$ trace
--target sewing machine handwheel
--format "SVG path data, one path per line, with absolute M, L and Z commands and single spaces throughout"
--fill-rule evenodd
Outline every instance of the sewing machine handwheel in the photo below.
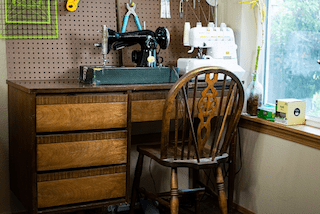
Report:
M 169 46 L 170 40 L 170 34 L 167 28 L 163 27 L 158 27 L 160 28 L 157 28 L 155 32 L 156 36 L 156 39 L 158 43 L 159 44 L 161 49 L 165 49 Z
M 164 60 L 163 61 L 163 57 L 158 57 L 157 60 L 157 64 L 162 64 Z

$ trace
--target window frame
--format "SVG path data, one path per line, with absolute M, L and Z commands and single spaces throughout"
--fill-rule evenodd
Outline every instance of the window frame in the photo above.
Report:
M 263 89 L 263 104 L 264 104 L 268 103 L 266 102 L 268 94 L 267 85 L 267 79 L 269 79 L 269 60 L 270 48 L 268 47 L 268 43 L 270 38 L 270 34 L 269 32 L 270 28 L 269 23 L 269 12 L 270 0 L 266 0 L 266 11 L 265 30 L 265 34 L 263 39 L 265 40 L 264 47 L 265 45 L 265 49 L 262 58 L 263 56 L 262 64 L 263 62 L 263 73 L 262 77 Z M 316 117 L 307 115 L 305 117 L 306 121 L 306 125 L 311 126 L 318 128 L 320 128 L 320 117 Z

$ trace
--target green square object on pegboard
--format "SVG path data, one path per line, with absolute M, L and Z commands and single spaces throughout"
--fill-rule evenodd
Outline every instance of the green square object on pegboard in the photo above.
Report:
M 0 2 L 0 13 L 4 15 L 0 19 L 1 24 L 0 27 L 0 38 L 5 39 L 55 39 L 59 38 L 57 0 L 6 0 L 1 4 Z M 16 12 L 12 11 L 12 9 L 20 7 L 20 11 Z
M 50 24 L 51 15 L 50 10 L 50 0 L 5 0 L 5 22 L 8 23 L 14 23 L 19 24 L 23 23 L 28 24 Z

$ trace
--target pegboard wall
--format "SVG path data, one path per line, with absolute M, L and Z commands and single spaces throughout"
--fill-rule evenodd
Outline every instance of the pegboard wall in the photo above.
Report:
M 130 0 L 116 0 L 112 1 L 100 0 L 80 0 L 76 12 L 70 12 L 65 9 L 66 1 L 62 0 L 57 0 L 58 15 L 59 39 L 6 39 L 7 64 L 8 80 L 42 80 L 65 79 L 79 79 L 79 65 L 102 65 L 102 60 L 101 49 L 93 45 L 101 41 L 101 33 L 96 32 L 101 29 L 101 25 L 106 25 L 110 28 L 119 32 L 122 26 L 124 15 L 127 12 L 126 5 Z M 191 27 L 195 26 L 197 21 L 201 20 L 204 26 L 208 23 L 203 14 L 208 18 L 208 14 L 210 10 L 209 5 L 203 0 L 200 1 L 203 11 L 198 5 L 194 10 L 192 7 L 192 1 L 187 2 L 183 1 L 184 14 L 180 19 L 179 8 L 179 4 L 180 0 L 171 0 L 171 19 L 160 19 L 160 0 L 153 1 L 147 0 L 135 0 L 136 8 L 136 12 L 139 17 L 142 29 L 145 24 L 145 28 L 154 31 L 159 27 L 167 27 L 171 35 L 171 39 L 168 49 L 160 51 L 160 55 L 164 60 L 163 64 L 168 66 L 175 65 L 178 58 L 185 57 L 194 57 L 196 53 L 192 54 L 187 53 L 190 47 L 183 47 L 183 30 L 185 21 L 191 22 Z M 131 61 L 131 54 L 132 50 L 139 50 L 140 46 L 136 45 L 119 51 L 111 50 L 107 57 L 107 65 L 115 65 L 136 66 Z M 126 31 L 126 32 L 138 30 L 131 14 Z

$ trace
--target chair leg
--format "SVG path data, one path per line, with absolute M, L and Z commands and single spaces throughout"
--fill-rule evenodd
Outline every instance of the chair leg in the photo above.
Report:
M 172 168 L 171 171 L 171 199 L 170 206 L 171 214 L 178 214 L 179 210 L 179 206 L 178 191 L 178 185 L 177 172 L 177 168 Z
M 224 181 L 222 173 L 222 170 L 220 166 L 218 166 L 217 171 L 217 176 L 216 180 L 218 189 L 219 203 L 220 208 L 222 213 L 225 214 L 227 214 L 227 201 L 226 194 L 224 188 Z
M 138 158 L 136 167 L 135 172 L 135 176 L 134 178 L 132 191 L 131 196 L 130 213 L 130 214 L 134 214 L 134 207 L 137 199 L 138 189 L 140 185 L 140 180 L 142 172 L 142 168 L 144 155 L 140 153 Z
M 200 195 L 201 194 L 197 193 L 195 195 L 195 201 L 196 199 L 195 206 L 195 214 L 201 214 L 200 201 Z

